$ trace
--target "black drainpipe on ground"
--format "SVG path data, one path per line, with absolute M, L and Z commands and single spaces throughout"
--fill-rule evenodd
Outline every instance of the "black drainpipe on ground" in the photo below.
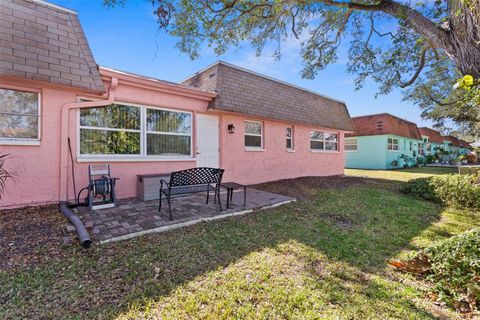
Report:
M 76 230 L 81 246 L 85 248 L 89 248 L 91 246 L 92 242 L 87 230 L 83 223 L 77 215 L 75 215 L 67 203 L 68 202 L 60 202 L 60 210 L 64 215 L 74 226 Z

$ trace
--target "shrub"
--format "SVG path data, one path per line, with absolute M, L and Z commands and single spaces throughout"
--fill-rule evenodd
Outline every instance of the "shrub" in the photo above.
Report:
M 431 266 L 426 278 L 434 284 L 434 291 L 438 294 L 438 298 L 443 301 L 461 311 L 466 311 L 478 309 L 480 304 L 480 228 L 472 231 L 461 234 L 435 244 L 425 249 L 424 254 L 429 258 Z
M 427 200 L 436 202 L 440 202 L 440 200 L 437 196 L 434 189 L 430 178 L 420 178 L 414 179 L 409 181 L 402 186 L 401 191 L 406 194 L 410 195 L 417 198 L 422 198 Z
M 453 175 L 433 176 L 435 177 L 413 179 L 407 182 L 402 186 L 401 191 L 406 194 L 432 201 L 439 202 L 452 207 L 470 209 L 480 209 L 480 186 L 476 184 L 478 177 L 474 175 L 459 175 L 451 174 Z

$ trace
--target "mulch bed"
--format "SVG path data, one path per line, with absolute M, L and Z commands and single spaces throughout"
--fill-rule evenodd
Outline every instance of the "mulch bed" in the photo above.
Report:
M 345 176 L 329 176 L 327 177 L 304 177 L 291 179 L 287 179 L 264 183 L 252 186 L 255 188 L 292 197 L 299 199 L 305 199 L 318 189 L 345 189 L 354 186 L 359 186 L 364 185 L 375 186 L 394 190 L 398 189 L 398 185 L 389 181 L 383 181 L 380 179 L 375 179 L 359 177 Z
M 60 212 L 57 205 L 49 205 L 47 206 L 36 206 L 5 210 L 0 210 L 0 270 L 7 270 L 22 267 L 38 266 L 46 263 L 53 258 L 67 255 L 67 251 L 64 250 L 63 241 L 64 234 L 61 227 L 67 223 L 67 221 Z

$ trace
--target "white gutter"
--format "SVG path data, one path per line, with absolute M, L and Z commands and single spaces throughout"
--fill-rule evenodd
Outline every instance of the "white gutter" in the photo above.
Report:
M 60 147 L 60 193 L 59 195 L 60 201 L 67 201 L 68 167 L 68 153 L 69 111 L 75 109 L 105 106 L 112 104 L 115 99 L 115 91 L 118 85 L 118 80 L 116 77 L 112 77 L 108 93 L 108 99 L 99 101 L 75 102 L 68 103 L 63 106 L 61 110 L 61 124 Z

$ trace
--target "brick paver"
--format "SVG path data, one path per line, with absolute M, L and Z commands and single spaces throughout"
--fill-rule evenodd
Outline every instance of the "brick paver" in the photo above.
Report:
M 76 208 L 77 213 L 84 223 L 92 226 L 91 232 L 95 240 L 100 241 L 160 227 L 165 226 L 178 224 L 183 222 L 216 216 L 251 209 L 258 209 L 294 199 L 285 196 L 251 188 L 247 188 L 247 202 L 245 208 L 243 205 L 243 190 L 238 190 L 234 192 L 230 210 L 226 210 L 226 192 L 221 192 L 223 211 L 219 211 L 218 206 L 213 203 L 213 196 L 211 196 L 208 206 L 205 202 L 207 194 L 199 193 L 171 199 L 173 222 L 168 219 L 168 206 L 165 198 L 163 206 L 162 212 L 158 212 L 158 200 L 146 201 L 141 201 L 137 199 L 127 199 L 118 201 L 117 206 L 114 208 L 90 211 L 85 207 Z

